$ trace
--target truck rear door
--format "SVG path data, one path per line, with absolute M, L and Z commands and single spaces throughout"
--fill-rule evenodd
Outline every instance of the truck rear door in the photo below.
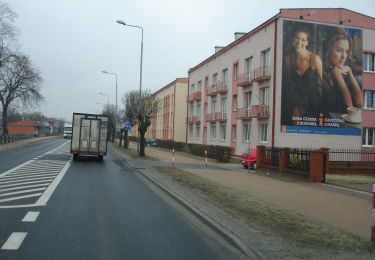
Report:
M 81 129 L 80 134 L 81 132 L 80 141 L 80 146 L 79 150 L 84 153 L 90 153 L 88 154 L 98 153 L 99 149 L 100 124 L 100 120 L 96 119 L 88 119 L 82 118 L 81 121 Z

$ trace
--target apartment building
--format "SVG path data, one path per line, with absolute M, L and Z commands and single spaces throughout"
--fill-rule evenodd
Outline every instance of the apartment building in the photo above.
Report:
M 241 154 L 246 148 L 260 145 L 282 147 L 321 148 L 319 147 L 360 149 L 366 147 L 374 147 L 375 112 L 374 105 L 375 79 L 374 67 L 375 45 L 375 19 L 346 9 L 338 8 L 325 8 L 299 9 L 281 9 L 279 13 L 248 33 L 235 33 L 235 41 L 224 47 L 215 47 L 215 53 L 189 70 L 189 89 L 187 131 L 187 143 L 229 146 L 233 148 L 235 154 Z M 334 51 L 338 52 L 337 44 L 344 44 L 341 65 L 334 65 Z M 332 37 L 339 34 L 346 35 L 345 39 Z M 347 82 L 346 89 L 337 87 Z M 339 68 L 340 73 L 333 74 Z M 337 75 L 345 80 L 339 80 Z
M 186 99 L 188 92 L 188 78 L 177 78 L 175 80 L 154 93 L 153 98 L 158 104 L 158 109 L 152 119 L 151 124 L 147 131 L 146 136 L 149 138 L 164 140 L 173 140 L 177 142 L 185 142 L 186 138 L 186 130 L 185 119 L 187 114 Z

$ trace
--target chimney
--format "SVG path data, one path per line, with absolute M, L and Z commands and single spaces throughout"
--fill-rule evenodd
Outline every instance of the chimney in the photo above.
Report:
M 215 49 L 215 53 L 216 53 L 223 49 L 225 47 L 221 46 L 216 46 L 214 47 Z
M 242 37 L 242 36 L 246 34 L 247 33 L 241 32 L 236 32 L 234 33 L 235 39 L 236 40 L 237 40 Z

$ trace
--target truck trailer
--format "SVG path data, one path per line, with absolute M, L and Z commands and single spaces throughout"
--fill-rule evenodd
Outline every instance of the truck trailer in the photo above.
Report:
M 67 138 L 71 139 L 72 135 L 72 124 L 68 123 L 65 123 L 64 126 L 63 135 L 64 139 L 68 139 Z
M 102 162 L 103 158 L 107 153 L 108 140 L 107 136 L 108 130 L 108 116 L 104 115 L 93 114 L 79 113 L 73 113 L 72 128 L 72 135 L 70 151 L 73 155 L 73 160 L 75 160 L 80 156 L 89 156 L 96 157 Z

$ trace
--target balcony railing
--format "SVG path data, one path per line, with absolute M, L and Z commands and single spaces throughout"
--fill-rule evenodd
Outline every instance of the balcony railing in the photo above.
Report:
M 244 87 L 251 86 L 253 83 L 254 76 L 253 75 L 253 71 L 249 73 L 244 73 L 239 75 L 238 77 L 237 86 L 240 87 Z
M 207 88 L 207 95 L 209 96 L 213 96 L 217 94 L 217 89 L 215 85 L 212 86 Z
M 226 112 L 217 112 L 216 115 L 216 119 L 219 121 L 225 121 L 227 120 L 227 116 Z
M 252 80 L 259 82 L 267 80 L 269 80 L 271 75 L 270 71 L 270 67 L 268 66 L 266 67 L 260 67 L 253 70 L 254 79 Z
M 268 117 L 270 116 L 269 109 L 269 105 L 255 105 L 253 106 L 252 107 L 253 115 L 254 117 L 263 118 Z
M 269 66 L 265 67 L 261 67 L 254 69 L 250 72 L 241 74 L 238 76 L 237 86 L 240 87 L 245 87 L 250 86 L 255 82 L 260 82 L 264 81 L 269 80 L 271 75 L 271 71 Z
M 193 100 L 197 100 L 197 101 L 201 100 L 201 91 L 197 91 L 193 93 Z
M 206 121 L 209 122 L 216 121 L 216 113 L 210 113 L 206 114 Z
M 250 107 L 240 108 L 237 111 L 237 118 L 242 119 L 249 119 L 253 117 L 264 118 L 265 118 L 270 116 L 269 111 L 269 105 L 254 105 Z
M 237 118 L 242 119 L 251 119 L 253 117 L 252 108 L 250 107 L 246 107 L 244 108 L 238 108 L 237 113 Z
M 189 124 L 194 123 L 199 123 L 200 121 L 200 117 L 196 116 L 189 116 L 185 118 L 185 123 Z
M 227 93 L 228 89 L 228 86 L 226 82 L 220 82 L 216 84 L 216 89 L 217 93 Z

